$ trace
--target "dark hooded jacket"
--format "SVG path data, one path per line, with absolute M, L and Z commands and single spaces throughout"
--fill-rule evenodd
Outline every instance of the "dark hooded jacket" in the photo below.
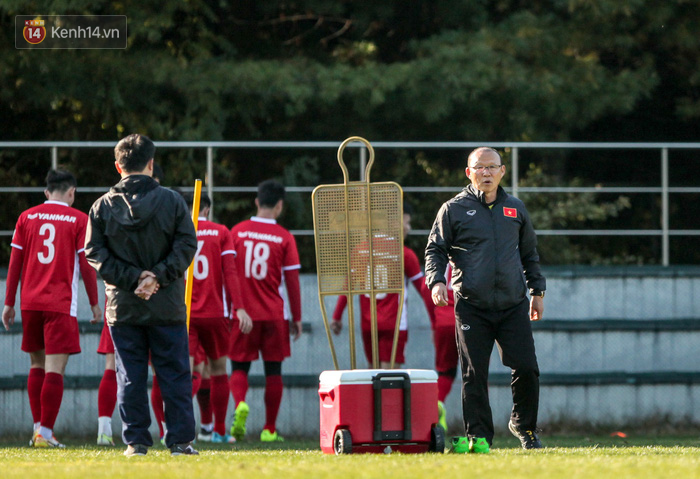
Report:
M 194 227 L 185 200 L 177 193 L 161 186 L 147 175 L 130 175 L 122 180 L 94 203 L 90 211 L 85 248 L 87 260 L 94 267 L 105 282 L 107 303 L 105 311 L 108 324 L 115 327 L 121 324 L 138 325 L 166 325 L 186 322 L 186 307 L 184 301 L 184 273 L 195 255 L 197 243 Z M 160 286 L 158 291 L 146 301 L 133 294 L 143 270 L 154 272 Z
M 425 268 L 426 284 L 430 290 L 438 282 L 446 283 L 445 273 L 448 259 L 453 267 L 452 286 L 462 299 L 480 309 L 495 310 L 504 310 L 519 304 L 526 296 L 526 288 L 545 291 L 546 283 L 540 269 L 536 235 L 524 203 L 520 200 L 508 194 L 499 186 L 496 199 L 491 208 L 486 204 L 483 192 L 469 185 L 459 194 L 441 206 L 431 231 L 425 251 Z

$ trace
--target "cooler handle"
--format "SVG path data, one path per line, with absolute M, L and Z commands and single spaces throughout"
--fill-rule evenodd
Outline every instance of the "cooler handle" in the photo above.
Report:
M 411 430 L 411 382 L 409 374 L 404 372 L 381 372 L 372 377 L 374 400 L 374 424 L 373 441 L 390 440 L 411 440 L 412 435 Z M 404 409 L 404 431 L 382 431 L 382 389 L 403 389 Z
M 334 400 L 335 392 L 334 388 L 329 388 L 331 389 L 325 390 L 319 389 L 319 396 L 321 400 L 325 403 L 326 402 L 331 402 Z

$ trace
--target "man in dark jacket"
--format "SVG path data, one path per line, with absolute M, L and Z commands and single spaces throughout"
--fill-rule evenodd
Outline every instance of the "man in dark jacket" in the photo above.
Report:
M 459 194 L 441 206 L 431 231 L 425 253 L 426 283 L 437 306 L 445 306 L 448 302 L 445 273 L 448 260 L 453 265 L 452 284 L 455 295 L 456 330 L 463 381 L 462 400 L 465 436 L 452 439 L 455 452 L 488 452 L 493 439 L 494 429 L 488 394 L 488 379 L 489 361 L 494 342 L 498 343 L 503 363 L 513 371 L 511 384 L 514 403 L 508 429 L 518 438 L 525 449 L 542 448 L 536 432 L 539 397 L 539 372 L 530 322 L 541 319 L 546 282 L 540 271 L 536 235 L 523 202 L 507 193 L 498 185 L 506 171 L 499 154 L 491 148 L 476 148 L 469 156 L 466 174 L 472 183 Z M 526 288 L 530 288 L 531 300 L 527 301 Z
M 133 134 L 121 140 L 115 148 L 116 168 L 123 179 L 95 202 L 90 210 L 85 249 L 87 259 L 104 280 L 106 289 L 106 318 L 114 343 L 118 385 L 118 404 L 123 426 L 123 442 L 128 445 L 125 455 L 145 455 L 153 441 L 149 432 L 150 420 L 147 391 L 149 353 L 163 396 L 167 429 L 165 440 L 173 455 L 197 453 L 189 443 L 196 437 L 191 394 L 192 389 L 184 297 L 185 288 L 183 275 L 195 255 L 197 243 L 194 227 L 185 202 L 177 192 L 161 187 L 152 177 L 155 147 L 152 141 L 145 136 Z

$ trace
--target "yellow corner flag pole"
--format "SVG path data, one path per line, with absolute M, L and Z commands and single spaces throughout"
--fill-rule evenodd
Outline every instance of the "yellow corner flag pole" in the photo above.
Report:
M 189 332 L 191 305 L 191 301 L 193 282 L 193 272 L 195 259 L 193 257 L 193 261 L 187 271 L 186 282 L 185 298 L 187 317 L 187 329 Z M 200 205 L 200 201 L 202 185 L 202 179 L 196 179 L 195 182 L 192 210 L 192 219 L 194 226 L 195 232 L 197 231 Z

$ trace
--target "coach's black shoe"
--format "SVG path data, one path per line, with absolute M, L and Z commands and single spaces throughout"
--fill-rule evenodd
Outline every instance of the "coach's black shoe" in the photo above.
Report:
M 172 456 L 187 455 L 199 455 L 199 452 L 192 447 L 191 443 L 186 443 L 182 444 L 176 444 L 170 447 L 171 454 Z
M 542 444 L 535 430 L 525 430 L 521 431 L 517 429 L 510 419 L 508 426 L 510 432 L 516 437 L 520 440 L 523 449 L 536 449 L 543 448 Z
M 144 445 L 136 444 L 128 445 L 126 451 L 125 449 L 124 455 L 128 457 L 139 456 L 145 456 L 148 451 L 148 447 Z

